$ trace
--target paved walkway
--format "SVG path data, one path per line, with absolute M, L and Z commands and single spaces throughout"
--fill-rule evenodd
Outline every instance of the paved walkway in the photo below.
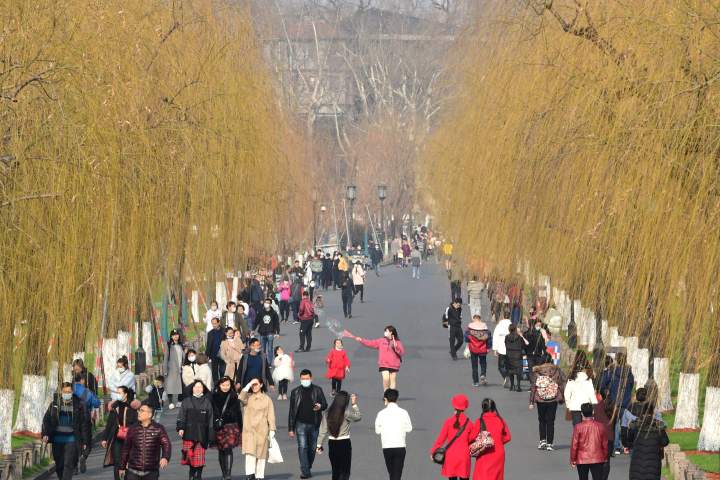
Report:
M 390 267 L 384 268 L 378 280 L 371 271 L 368 275 L 365 303 L 355 302 L 353 318 L 345 322 L 346 328 L 365 338 L 381 337 L 385 324 L 395 325 L 407 351 L 399 377 L 400 405 L 409 411 L 415 428 L 408 438 L 408 452 L 404 478 L 416 480 L 439 479 L 439 467 L 430 461 L 428 452 L 444 419 L 451 415 L 450 398 L 456 392 L 465 392 L 472 402 L 468 414 L 473 418 L 478 417 L 481 399 L 492 397 L 510 427 L 513 439 L 507 446 L 506 479 L 577 479 L 577 475 L 569 466 L 569 444 L 571 428 L 559 408 L 556 426 L 556 452 L 537 451 L 537 415 L 527 409 L 528 393 L 510 392 L 502 388 L 494 357 L 489 357 L 488 387 L 472 388 L 469 360 L 451 361 L 448 352 L 447 331 L 441 328 L 440 317 L 449 300 L 449 284 L 443 271 L 435 265 L 425 265 L 422 280 L 411 280 L 409 271 Z M 383 406 L 381 385 L 376 363 L 376 352 L 347 339 L 345 344 L 353 364 L 343 388 L 358 395 L 364 419 L 352 428 L 353 450 L 353 478 L 371 480 L 387 478 L 378 438 L 374 432 L 374 417 Z M 275 402 L 279 438 L 285 464 L 267 466 L 266 479 L 299 478 L 296 443 L 287 436 L 287 402 Z M 297 369 L 311 368 L 317 381 L 329 395 L 329 381 L 324 378 L 324 357 L 331 345 L 332 335 L 325 327 L 314 330 L 312 351 L 295 355 Z M 170 466 L 160 477 L 171 479 L 187 478 L 187 469 L 179 465 L 179 442 L 174 427 L 175 413 L 168 413 L 163 420 L 173 440 L 173 458 Z M 110 470 L 101 468 L 102 452 L 97 448 L 90 457 L 87 474 L 78 478 L 99 479 L 113 478 Z M 328 318 L 343 320 L 339 292 L 325 292 Z M 298 346 L 297 326 L 287 325 L 278 343 L 290 352 Z M 628 479 L 628 457 L 613 460 L 611 479 Z M 204 479 L 220 479 L 220 472 L 215 451 L 209 451 Z M 329 479 L 331 470 L 324 454 L 315 461 L 314 478 Z M 233 478 L 244 479 L 244 458 L 236 451 Z M 483 303 L 483 316 L 488 313 L 488 305 Z M 464 314 L 467 323 L 467 305 Z

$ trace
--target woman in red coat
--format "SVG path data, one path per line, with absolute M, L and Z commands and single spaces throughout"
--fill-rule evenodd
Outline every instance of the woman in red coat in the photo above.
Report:
M 453 397 L 452 406 L 456 413 L 446 420 L 430 452 L 432 459 L 432 454 L 438 447 L 445 447 L 454 438 L 458 431 L 462 429 L 462 433 L 458 437 L 446 451 L 444 463 L 441 472 L 442 476 L 452 480 L 470 479 L 471 463 L 469 445 L 475 440 L 475 426 L 464 413 L 469 405 L 469 400 L 463 393 Z
M 508 426 L 498 413 L 495 403 L 492 399 L 487 398 L 482 401 L 482 408 L 483 412 L 481 416 L 486 428 L 490 432 L 495 445 L 477 458 L 473 476 L 473 480 L 504 480 L 505 449 L 503 445 L 507 443 L 511 440 L 511 436 Z M 476 435 L 480 433 L 480 419 L 478 419 L 475 425 L 475 429 Z
M 332 380 L 332 394 L 333 396 L 342 389 L 342 382 L 346 374 L 349 370 L 350 362 L 344 348 L 342 340 L 336 338 L 333 348 L 328 354 L 326 358 L 327 370 L 325 377 Z

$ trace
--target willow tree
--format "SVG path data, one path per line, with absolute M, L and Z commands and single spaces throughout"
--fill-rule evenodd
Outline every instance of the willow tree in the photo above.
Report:
M 473 261 L 488 259 L 505 277 L 513 273 L 519 261 L 551 276 L 555 285 L 562 286 L 585 305 L 595 305 L 597 292 L 602 292 L 603 315 L 626 337 L 639 337 L 641 347 L 679 359 L 690 388 L 680 394 L 679 407 L 688 403 L 688 426 L 697 415 L 697 380 L 701 371 L 717 372 L 718 355 L 711 343 L 717 320 L 720 237 L 719 139 L 715 122 L 720 109 L 717 80 L 718 1 L 649 1 L 641 5 L 587 0 L 491 2 L 464 39 L 463 56 L 455 60 L 458 95 L 433 138 L 424 163 L 424 183 L 442 226 L 457 242 L 458 254 Z M 707 377 L 708 386 L 718 387 L 720 380 L 715 372 Z M 453 179 L 450 183 L 431 180 L 439 172 Z
M 275 105 L 266 69 L 246 10 L 230 0 L 198 1 L 129 0 L 120 4 L 105 1 L 41 0 L 31 8 L 24 3 L 5 0 L 0 6 L 3 34 L 0 44 L 0 208 L 0 310 L 0 386 L 18 390 L 25 374 L 27 394 L 21 405 L 20 428 L 37 431 L 38 412 L 44 408 L 45 383 L 49 365 L 68 362 L 71 354 L 93 346 L 101 333 L 113 338 L 121 330 L 131 332 L 136 305 L 145 305 L 152 286 L 164 278 L 181 287 L 193 274 L 208 281 L 260 254 L 274 252 L 282 237 L 307 225 L 308 207 L 300 201 L 304 159 L 303 139 L 293 132 Z

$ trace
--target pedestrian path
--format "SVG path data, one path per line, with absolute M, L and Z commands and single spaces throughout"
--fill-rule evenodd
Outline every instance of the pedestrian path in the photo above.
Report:
M 449 358 L 447 331 L 441 327 L 441 315 L 451 298 L 446 273 L 436 265 L 426 264 L 421 280 L 410 279 L 410 269 L 384 268 L 379 279 L 370 271 L 365 288 L 365 302 L 353 304 L 353 319 L 343 320 L 339 290 L 324 292 L 327 318 L 340 321 L 354 334 L 367 338 L 379 338 L 386 325 L 395 325 L 407 351 L 398 379 L 401 406 L 409 411 L 415 428 L 409 436 L 404 478 L 416 480 L 439 479 L 439 467 L 430 461 L 429 450 L 445 418 L 451 414 L 450 399 L 455 393 L 465 393 L 470 399 L 469 417 L 477 419 L 482 398 L 489 397 L 496 401 L 500 412 L 509 425 L 513 439 L 506 447 L 506 478 L 510 480 L 523 479 L 577 479 L 577 473 L 569 467 L 570 422 L 565 422 L 562 409 L 557 410 L 555 452 L 537 451 L 537 419 L 535 411 L 528 410 L 528 393 L 510 392 L 502 388 L 495 358 L 489 357 L 487 386 L 472 388 L 470 362 L 463 359 L 454 362 Z M 378 437 L 374 434 L 374 418 L 382 407 L 382 389 L 376 363 L 376 351 L 361 346 L 347 338 L 344 343 L 353 366 L 342 388 L 358 395 L 363 420 L 352 427 L 353 457 L 353 478 L 364 480 L 382 479 L 387 477 Z M 267 466 L 266 479 L 299 479 L 296 442 L 287 436 L 288 402 L 274 400 L 278 425 L 278 437 L 286 463 Z M 329 399 L 330 381 L 324 378 L 325 368 L 324 360 L 334 335 L 324 326 L 313 331 L 313 343 L 311 352 L 295 354 L 296 374 L 304 367 L 312 370 L 317 384 L 323 387 Z M 163 421 L 173 442 L 173 456 L 170 467 L 161 474 L 161 478 L 176 479 L 187 478 L 187 468 L 180 465 L 180 443 L 174 428 L 175 412 L 166 412 Z M 112 471 L 101 467 L 104 452 L 98 448 L 90 456 L 87 473 L 77 478 L 98 479 L 112 478 Z M 275 343 L 292 352 L 298 345 L 297 326 L 283 324 L 281 338 Z M 209 450 L 203 478 L 213 480 L 221 478 L 215 450 Z M 613 459 L 610 479 L 628 479 L 628 457 Z M 330 479 L 330 467 L 326 455 L 317 457 L 312 478 Z M 244 479 L 244 459 L 236 449 L 233 478 Z M 483 301 L 483 316 L 487 317 L 489 305 Z M 464 306 L 464 323 L 467 323 L 468 309 Z

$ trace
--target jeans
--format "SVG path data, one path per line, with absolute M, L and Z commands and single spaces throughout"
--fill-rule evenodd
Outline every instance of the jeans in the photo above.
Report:
M 457 356 L 457 352 L 462 346 L 464 341 L 462 328 L 457 326 L 449 326 L 449 335 L 450 353 L 451 357 L 456 358 Z
M 352 315 L 352 307 L 353 297 L 351 296 L 344 296 L 342 297 L 343 307 L 343 311 L 344 315 L 346 318 Z
M 359 292 L 362 303 L 364 300 L 364 284 L 359 284 L 354 286 L 354 293 L 356 296 Z
M 412 265 L 412 278 L 415 278 L 420 279 L 420 266 L 418 265 Z
M 498 370 L 504 380 L 508 375 L 508 373 L 507 356 L 502 354 L 498 354 Z
M 279 303 L 280 316 L 280 320 L 283 321 L 287 321 L 289 317 L 290 311 L 290 306 L 289 301 L 281 300 Z
M 310 350 L 312 341 L 312 330 L 314 322 L 313 320 L 304 320 L 300 322 L 299 334 L 300 338 L 300 344 L 299 348 L 302 350 Z
M 571 411 L 572 421 L 572 423 L 573 427 L 578 424 L 582 422 L 582 412 L 580 411 Z
M 210 363 L 213 381 L 215 383 L 223 376 L 225 369 L 226 365 L 224 361 L 219 357 L 212 357 Z
M 298 318 L 299 312 L 299 301 L 291 301 L 290 303 L 290 307 L 292 312 L 294 321 L 299 321 L 299 316 Z
M 401 480 L 406 453 L 406 448 L 383 448 L 383 454 L 388 472 L 389 476 L 389 480 Z
M 595 464 L 580 464 L 576 465 L 578 471 L 578 475 L 580 480 L 588 480 L 591 473 L 593 480 L 600 480 L 603 470 L 603 463 L 597 463 Z
M 522 314 L 522 310 L 520 306 L 515 304 L 512 308 L 511 317 L 511 323 L 514 325 L 518 325 L 520 322 Z
M 621 450 L 623 449 L 621 441 L 621 423 L 620 419 L 622 419 L 626 410 L 625 408 L 619 408 L 617 419 L 615 423 L 615 429 L 614 450 Z
M 80 446 L 75 442 L 71 442 L 69 443 L 52 443 L 52 453 L 56 466 L 56 472 L 59 480 L 71 480 L 73 476 L 79 456 Z
M 329 440 L 328 443 L 329 450 L 328 454 L 331 465 L 332 473 L 332 480 L 349 480 L 351 471 L 352 447 L 350 439 L 345 439 L 341 440 Z
M 541 441 L 545 441 L 550 444 L 553 444 L 554 438 L 554 424 L 556 416 L 557 406 L 557 402 L 553 401 L 554 402 L 536 402 L 536 406 L 539 425 L 539 437 Z
M 143 476 L 139 476 L 129 471 L 127 471 L 125 478 L 127 480 L 158 480 L 159 478 L 159 471 L 155 471 L 148 473 L 147 474 Z
M 316 450 L 317 441 L 319 433 L 319 428 L 312 424 L 297 422 L 295 428 L 301 472 L 305 476 L 309 476 L 314 462 Z
M 479 363 L 480 369 L 480 375 L 485 377 L 487 372 L 487 359 L 486 354 L 477 354 L 471 353 L 470 361 L 471 361 L 473 383 L 479 383 L 478 366 Z
M 271 366 L 274 358 L 273 345 L 274 339 L 274 335 L 261 335 L 260 338 L 261 343 L 261 347 L 266 356 L 268 362 Z

